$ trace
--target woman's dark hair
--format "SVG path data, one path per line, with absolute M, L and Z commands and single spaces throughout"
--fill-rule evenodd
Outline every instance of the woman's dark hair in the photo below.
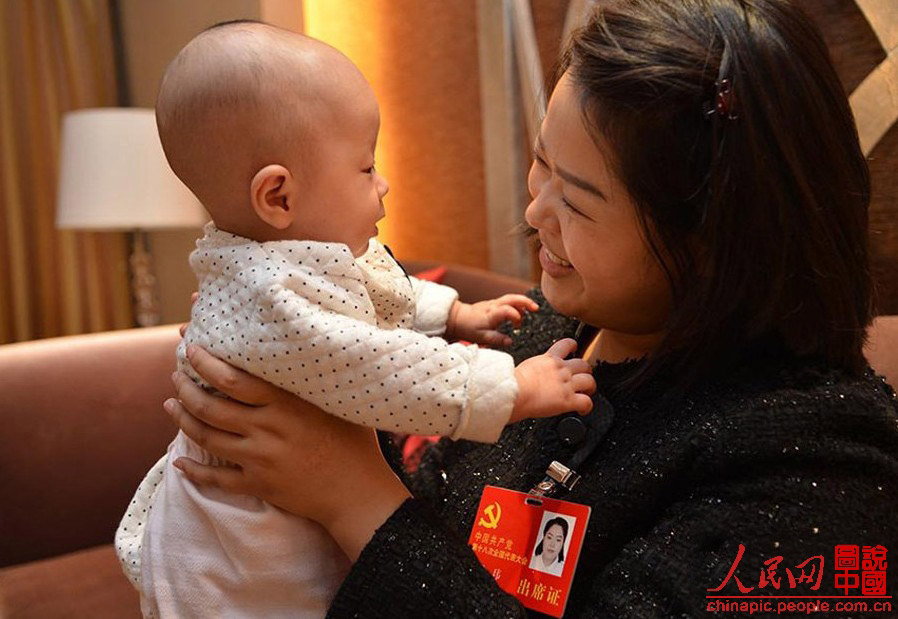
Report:
M 567 520 L 561 517 L 556 517 L 549 520 L 545 523 L 541 537 L 544 538 L 551 526 L 557 525 L 562 529 L 563 541 L 566 540 L 568 533 L 568 524 Z M 543 540 L 541 539 L 535 549 L 535 555 L 540 556 L 543 550 Z M 558 553 L 558 559 L 559 563 L 564 561 L 564 543 Z
M 785 0 L 621 0 L 599 8 L 585 27 L 576 32 L 562 57 L 559 74 L 567 69 L 579 88 L 584 118 L 594 137 L 611 146 L 611 165 L 634 199 L 645 237 L 671 283 L 674 302 L 665 339 L 630 386 L 673 364 L 687 385 L 757 346 L 817 358 L 858 375 L 866 364 L 861 351 L 872 314 L 872 285 L 868 267 L 867 212 L 870 196 L 869 174 L 848 102 L 820 34 L 796 5 Z

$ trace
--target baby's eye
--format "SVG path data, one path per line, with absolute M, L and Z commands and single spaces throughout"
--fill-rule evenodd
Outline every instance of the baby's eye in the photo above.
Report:
M 376 169 L 375 165 L 371 165 L 371 166 L 364 170 L 365 173 L 373 175 L 376 171 Z

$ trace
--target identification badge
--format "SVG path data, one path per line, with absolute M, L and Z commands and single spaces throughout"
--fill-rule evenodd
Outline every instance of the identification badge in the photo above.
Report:
M 468 543 L 482 564 L 492 575 L 503 590 L 517 597 L 525 607 L 556 617 L 561 617 L 565 609 L 591 511 L 590 507 L 557 499 L 541 497 L 493 486 L 485 486 Z

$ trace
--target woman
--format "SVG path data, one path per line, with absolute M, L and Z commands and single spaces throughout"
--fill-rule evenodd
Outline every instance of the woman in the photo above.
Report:
M 780 0 L 628 0 L 600 9 L 567 50 L 535 148 L 526 221 L 540 234 L 541 309 L 526 322 L 511 349 L 520 361 L 586 324 L 579 337 L 586 359 L 595 364 L 598 393 L 584 433 L 568 432 L 557 418 L 511 425 L 496 445 L 441 442 L 429 452 L 415 478 L 399 480 L 383 459 L 370 432 L 341 422 L 194 349 L 189 352 L 193 366 L 217 388 L 246 405 L 209 396 L 182 376 L 176 376 L 177 399 L 165 404 L 187 435 L 237 466 L 214 469 L 181 459 L 182 469 L 193 481 L 255 496 L 322 523 L 355 564 L 330 607 L 333 616 L 521 617 L 527 612 L 515 597 L 500 590 L 466 544 L 485 483 L 525 492 L 540 482 L 553 459 L 568 465 L 583 477 L 570 492 L 559 488 L 555 496 L 593 508 L 565 616 L 574 617 L 700 616 L 722 595 L 860 595 L 859 589 L 835 590 L 832 572 L 834 545 L 894 548 L 898 539 L 898 425 L 893 391 L 867 368 L 861 349 L 872 310 L 866 232 L 869 181 L 850 111 L 819 34 L 794 5 Z
M 529 565 L 530 568 L 557 576 L 561 576 L 564 568 L 564 551 L 565 543 L 568 533 L 568 523 L 566 519 L 559 516 L 548 520 L 544 525 L 542 538 L 534 550 L 534 555 Z

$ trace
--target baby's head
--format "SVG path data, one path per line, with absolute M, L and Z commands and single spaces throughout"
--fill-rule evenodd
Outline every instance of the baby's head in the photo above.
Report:
M 196 194 L 220 229 L 260 241 L 295 239 L 346 243 L 355 256 L 363 254 L 376 230 L 375 224 L 384 214 L 382 200 L 389 187 L 374 168 L 374 152 L 379 126 L 379 110 L 371 88 L 361 73 L 341 52 L 315 39 L 257 22 L 233 22 L 211 27 L 192 40 L 171 63 L 163 78 L 155 110 L 163 148 L 174 172 Z

